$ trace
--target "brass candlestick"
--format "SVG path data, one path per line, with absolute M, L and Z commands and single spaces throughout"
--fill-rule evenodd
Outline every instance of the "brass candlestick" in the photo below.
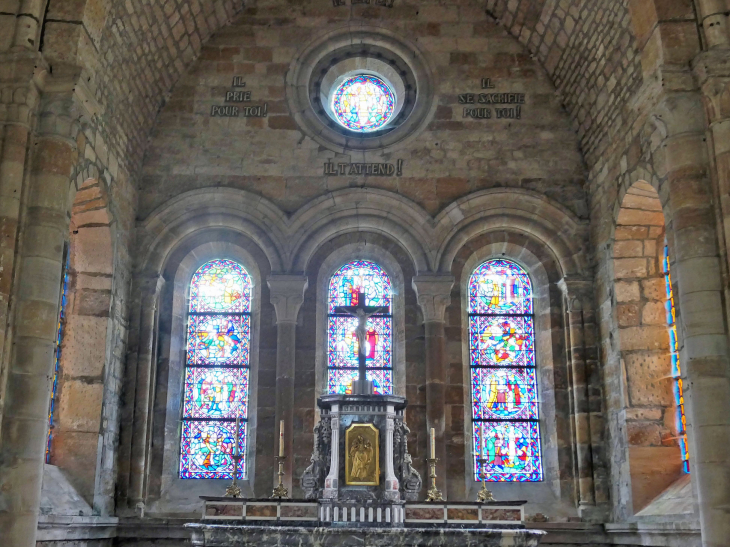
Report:
M 427 494 L 426 502 L 431 502 L 444 501 L 441 492 L 437 489 L 436 482 L 436 463 L 439 461 L 438 458 L 428 458 L 427 461 L 429 465 L 430 469 L 429 476 L 431 480 L 431 486 L 428 491 Z
M 492 502 L 496 501 L 491 491 L 488 490 L 486 486 L 486 481 L 484 475 L 484 465 L 488 460 L 484 458 L 477 458 L 477 462 L 480 466 L 480 476 L 482 480 L 482 487 L 477 496 L 477 502 L 482 503 L 488 502 Z
M 237 498 L 241 496 L 241 490 L 237 483 L 238 465 L 243 456 L 240 454 L 232 454 L 231 457 L 234 461 L 235 465 L 234 464 L 233 480 L 232 484 L 227 487 L 225 496 L 230 497 Z
M 288 491 L 283 484 L 282 479 L 285 474 L 283 468 L 284 464 L 285 456 L 277 456 L 278 464 L 278 484 L 273 490 L 271 498 L 288 498 Z

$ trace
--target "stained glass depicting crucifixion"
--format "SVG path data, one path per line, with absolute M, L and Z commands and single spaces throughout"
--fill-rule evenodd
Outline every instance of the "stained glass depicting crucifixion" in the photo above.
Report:
M 193 276 L 190 287 L 190 299 L 187 336 L 182 435 L 181 442 L 180 477 L 186 479 L 211 478 L 232 478 L 235 464 L 233 457 L 236 436 L 235 427 L 236 417 L 240 417 L 240 428 L 238 433 L 240 458 L 237 471 L 238 478 L 245 477 L 249 382 L 251 290 L 251 278 L 242 266 L 230 260 L 215 260 L 202 265 Z
M 469 349 L 471 376 L 475 481 L 510 482 L 540 481 L 543 477 L 541 455 L 536 369 L 532 285 L 526 272 L 516 263 L 501 258 L 482 263 L 471 275 L 468 286 Z
M 367 326 L 365 360 L 367 371 L 367 379 L 373 382 L 374 392 L 381 395 L 392 394 L 393 386 L 392 361 L 392 288 L 389 276 L 375 262 L 359 260 L 343 265 L 330 279 L 328 294 L 328 343 L 327 347 L 328 393 L 352 394 L 353 390 L 353 381 L 358 378 L 359 346 L 357 332 L 358 319 L 350 315 L 342 314 L 335 311 L 338 306 L 357 306 L 360 294 L 364 295 L 366 306 L 381 307 L 387 308 L 387 312 L 375 314 L 367 319 Z

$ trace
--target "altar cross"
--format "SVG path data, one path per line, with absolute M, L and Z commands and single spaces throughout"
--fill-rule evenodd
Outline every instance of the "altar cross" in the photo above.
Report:
M 365 305 L 366 294 L 362 291 L 357 292 L 357 306 L 339 306 L 335 307 L 334 312 L 338 314 L 345 314 L 358 318 L 358 324 L 355 332 L 358 340 L 359 349 L 358 356 L 358 377 L 357 384 L 353 385 L 353 394 L 372 394 L 372 388 L 368 383 L 366 379 L 366 354 L 367 332 L 367 321 L 371 316 L 388 311 L 388 306 L 369 306 Z

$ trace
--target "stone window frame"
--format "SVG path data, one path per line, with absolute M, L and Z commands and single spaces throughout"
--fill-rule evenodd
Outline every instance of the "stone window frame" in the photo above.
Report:
M 495 243 L 485 245 L 473 252 L 465 262 L 459 281 L 461 313 L 460 317 L 463 372 L 464 402 L 465 478 L 467 499 L 475 499 L 483 483 L 475 481 L 471 454 L 474 450 L 472 432 L 471 384 L 469 354 L 468 287 L 469 278 L 478 266 L 491 259 L 505 259 L 515 262 L 527 272 L 532 283 L 533 293 L 536 373 L 538 389 L 540 436 L 543 472 L 543 480 L 535 482 L 487 482 L 487 488 L 493 492 L 496 499 L 526 499 L 536 506 L 535 511 L 558 516 L 554 510 L 557 504 L 562 504 L 560 516 L 575 516 L 575 506 L 568 507 L 565 503 L 567 497 L 560 490 L 560 460 L 559 447 L 570 439 L 560 439 L 558 431 L 558 414 L 556 410 L 555 397 L 554 368 L 560 353 L 555 351 L 552 337 L 555 324 L 546 328 L 545 322 L 549 320 L 552 307 L 561 305 L 562 301 L 551 302 L 549 288 L 551 283 L 548 272 L 542 260 L 527 249 L 516 244 Z
M 322 263 L 317 274 L 316 288 L 317 292 L 316 303 L 315 388 L 315 399 L 326 394 L 327 372 L 327 331 L 326 320 L 328 312 L 328 290 L 331 277 L 344 265 L 353 260 L 369 260 L 378 264 L 390 278 L 393 292 L 392 299 L 392 353 L 393 375 L 393 395 L 406 397 L 405 323 L 405 286 L 403 272 L 396 258 L 386 250 L 376 245 L 355 243 L 346 245 L 332 252 Z
M 218 496 L 224 494 L 228 479 L 181 479 L 179 474 L 184 388 L 185 352 L 189 306 L 190 283 L 194 274 L 203 264 L 216 259 L 228 259 L 236 262 L 246 269 L 252 281 L 251 296 L 251 321 L 249 371 L 249 391 L 247 433 L 246 478 L 238 480 L 244 497 L 254 497 L 257 420 L 257 394 L 258 390 L 260 319 L 262 305 L 261 294 L 263 280 L 257 260 L 245 249 L 231 242 L 211 242 L 202 244 L 188 251 L 175 268 L 171 291 L 163 291 L 163 298 L 172 296 L 172 311 L 168 341 L 160 346 L 160 356 L 158 361 L 163 361 L 167 353 L 168 367 L 166 406 L 161 484 L 159 498 L 154 502 L 160 512 L 174 512 L 186 508 L 197 512 L 200 495 Z

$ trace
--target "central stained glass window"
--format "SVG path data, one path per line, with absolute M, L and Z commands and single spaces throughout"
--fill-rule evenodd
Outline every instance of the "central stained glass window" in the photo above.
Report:
M 390 395 L 393 391 L 392 366 L 392 288 L 390 278 L 376 263 L 363 260 L 357 260 L 344 265 L 331 277 L 328 294 L 328 338 L 327 355 L 328 377 L 328 394 L 351 394 L 353 382 L 358 377 L 359 347 L 356 331 L 357 320 L 354 316 L 334 313 L 336 306 L 357 306 L 360 292 L 364 293 L 365 306 L 388 307 L 387 313 L 372 315 L 367 322 L 367 342 L 366 355 L 367 379 L 373 382 L 374 392 L 380 395 Z
M 531 282 L 526 272 L 516 263 L 502 259 L 484 262 L 472 273 L 468 285 L 469 344 L 472 394 L 474 459 L 475 481 L 516 482 L 542 481 L 543 477 L 541 455 L 535 356 L 533 303 Z
M 395 93 L 391 89 L 384 81 L 376 76 L 365 74 L 350 77 L 341 83 L 333 94 L 332 109 L 336 119 L 341 125 L 347 129 L 358 132 L 371 132 L 382 128 L 389 122 L 394 112 L 396 101 Z
M 232 479 L 234 471 L 235 430 L 236 418 L 239 417 L 238 450 L 241 457 L 236 473 L 239 479 L 245 478 L 249 380 L 251 289 L 251 278 L 242 266 L 230 260 L 214 260 L 201 266 L 191 280 L 187 339 L 180 469 L 180 477 L 184 479 Z

